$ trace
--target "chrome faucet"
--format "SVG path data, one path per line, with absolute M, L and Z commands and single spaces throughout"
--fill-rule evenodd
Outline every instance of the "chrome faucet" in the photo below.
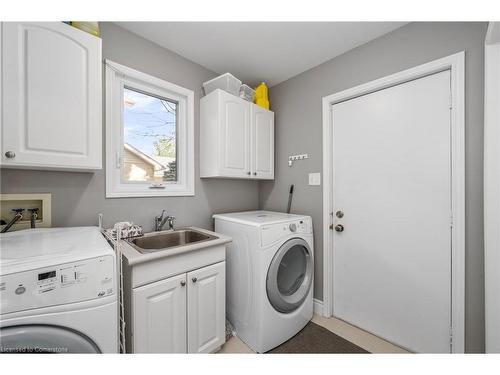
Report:
M 155 219 L 155 231 L 161 231 L 166 223 L 168 223 L 168 230 L 174 230 L 174 226 L 175 218 L 174 216 L 165 215 L 166 210 L 162 210 L 162 212 L 160 216 L 156 216 Z
M 7 225 L 2 229 L 0 233 L 4 233 L 8 231 L 12 226 L 14 224 L 18 221 L 23 218 L 22 213 L 25 210 L 21 208 L 16 208 L 18 209 L 11 209 L 13 210 L 11 211 L 15 213 L 15 215 Z

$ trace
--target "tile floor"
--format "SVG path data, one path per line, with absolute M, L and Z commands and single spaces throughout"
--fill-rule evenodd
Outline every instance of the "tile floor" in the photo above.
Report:
M 408 351 L 384 340 L 372 334 L 362 330 L 336 318 L 326 318 L 318 315 L 314 315 L 312 321 L 317 324 L 325 328 L 347 340 L 372 353 L 380 354 L 381 353 L 409 353 Z M 254 353 L 246 344 L 237 337 L 233 337 L 227 342 L 226 342 L 218 353 L 233 353 L 237 354 Z

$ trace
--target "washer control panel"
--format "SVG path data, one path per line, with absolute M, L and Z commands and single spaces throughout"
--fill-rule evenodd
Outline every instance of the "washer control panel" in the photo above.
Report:
M 308 216 L 307 218 L 295 220 L 294 221 L 271 225 L 263 226 L 261 232 L 261 245 L 265 246 L 269 245 L 290 235 L 291 234 L 312 234 L 312 221 Z
M 1 314 L 6 313 L 44 307 L 89 300 L 115 294 L 116 289 L 115 270 L 115 258 L 111 255 L 100 257 L 33 270 L 0 276 L 0 284 Z

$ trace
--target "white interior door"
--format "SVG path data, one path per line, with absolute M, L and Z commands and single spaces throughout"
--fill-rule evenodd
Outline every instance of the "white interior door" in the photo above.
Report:
M 334 225 L 343 225 L 344 231 L 333 231 L 333 312 L 335 316 L 415 352 L 450 352 L 451 299 L 451 161 L 450 104 L 450 71 L 448 70 L 332 105 L 333 127 L 333 197 Z M 336 217 L 336 211 L 342 211 L 343 217 Z

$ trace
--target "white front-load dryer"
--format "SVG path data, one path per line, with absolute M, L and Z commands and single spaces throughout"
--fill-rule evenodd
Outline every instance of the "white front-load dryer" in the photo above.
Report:
M 227 246 L 226 265 L 226 312 L 229 320 L 235 328 L 237 335 L 254 351 L 262 353 L 270 350 L 294 336 L 311 320 L 313 313 L 313 288 L 314 250 L 312 221 L 309 216 L 296 215 L 265 211 L 251 211 L 236 213 L 215 215 L 215 231 L 232 237 L 233 242 Z

